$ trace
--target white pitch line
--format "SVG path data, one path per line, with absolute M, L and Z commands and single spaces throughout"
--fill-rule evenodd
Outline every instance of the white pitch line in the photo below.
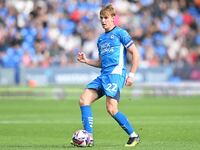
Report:
M 31 121 L 23 120 L 2 120 L 1 122 L 0 120 L 0 124 L 61 124 L 66 123 L 64 124 L 72 123 L 72 121 L 51 121 L 37 120 L 33 121 L 29 120 Z M 80 123 L 77 121 L 78 122 L 74 121 L 73 121 L 73 123 Z
M 55 121 L 54 119 L 54 121 L 46 120 L 47 121 L 43 120 L 33 120 L 35 121 L 31 120 L 0 120 L 0 124 L 30 124 L 77 124 L 81 123 L 78 119 L 77 121 L 75 120 L 71 121 L 63 120 L 65 121 L 59 120 Z M 159 120 L 153 120 L 143 121 L 139 120 L 141 121 L 135 121 L 135 123 L 140 124 L 161 124 L 159 125 L 164 124 L 200 124 L 200 120 L 165 120 L 167 121 Z M 100 121 L 96 120 L 95 123 L 100 124 L 112 124 L 115 122 L 113 121 Z

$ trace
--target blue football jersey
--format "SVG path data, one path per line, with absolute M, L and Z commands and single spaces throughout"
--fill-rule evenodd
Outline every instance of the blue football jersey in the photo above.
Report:
M 101 59 L 101 73 L 106 75 L 107 74 L 115 74 L 126 75 L 126 67 L 125 69 L 126 61 L 126 55 L 127 51 L 126 48 L 130 47 L 133 43 L 133 41 L 131 37 L 126 30 L 123 29 L 119 27 L 116 27 L 111 30 L 112 31 L 106 32 L 104 33 L 99 36 L 97 43 L 98 50 L 100 59 Z

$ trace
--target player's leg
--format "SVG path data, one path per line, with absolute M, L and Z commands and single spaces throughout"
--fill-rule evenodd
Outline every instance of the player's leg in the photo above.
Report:
M 90 141 L 88 145 L 90 147 L 94 145 L 93 134 L 92 136 L 93 128 L 93 120 L 92 111 L 90 106 L 93 102 L 97 100 L 98 96 L 97 92 L 95 91 L 97 90 L 91 89 L 85 89 L 83 93 L 81 94 L 79 103 L 81 112 L 82 120 L 82 122 L 84 129 L 85 130 L 90 133 L 92 139 L 90 139 Z M 72 145 L 77 146 L 73 141 L 72 139 L 71 143 Z
M 87 85 L 86 89 L 84 90 L 83 94 L 81 94 L 79 103 L 81 111 L 82 121 L 84 129 L 91 134 L 92 138 L 93 137 L 92 132 L 93 134 L 93 119 L 91 107 L 90 105 L 102 96 L 104 95 L 101 89 L 101 79 L 102 78 L 98 77 L 97 78 Z M 93 146 L 94 144 L 94 142 L 93 142 L 89 144 L 89 146 Z
M 90 105 L 94 102 L 100 97 L 103 95 L 101 91 L 101 81 L 100 77 L 97 77 L 97 78 L 87 85 L 87 87 L 83 93 L 80 97 L 80 101 L 79 101 L 81 112 L 82 118 L 82 122 L 85 130 L 92 134 L 93 124 L 93 119 L 91 107 Z
M 93 130 L 93 119 L 91 107 L 90 105 L 95 101 L 97 100 L 98 96 L 97 92 L 95 91 L 97 90 L 91 89 L 85 89 L 85 90 L 81 96 L 80 95 L 80 100 L 79 102 L 81 113 L 83 126 L 85 130 L 91 134 L 92 134 Z
M 129 147 L 134 146 L 139 143 L 139 139 L 140 140 L 138 135 L 134 130 L 134 129 L 131 124 L 128 120 L 126 116 L 121 112 L 118 109 L 118 102 L 117 100 L 107 96 L 106 101 L 106 107 L 109 114 L 115 119 L 125 132 L 129 135 L 129 139 L 126 145 L 125 146 Z
M 105 76 L 103 79 L 104 83 L 103 85 L 106 97 L 106 107 L 108 112 L 118 123 L 129 136 L 130 137 L 128 142 L 126 143 L 129 145 L 134 146 L 138 143 L 134 142 L 137 136 L 139 140 L 139 136 L 135 133 L 134 129 L 131 124 L 128 120 L 126 116 L 121 112 L 118 109 L 118 104 L 120 97 L 120 91 L 122 88 L 124 84 L 125 80 L 125 76 L 120 75 L 116 74 L 112 74 L 108 76 Z
M 118 102 L 117 100 L 110 97 L 107 97 L 106 100 L 106 107 L 108 112 L 118 123 L 130 137 L 134 132 L 134 130 L 131 124 L 128 120 L 126 116 L 121 112 L 118 109 Z M 136 134 L 135 136 L 137 136 Z

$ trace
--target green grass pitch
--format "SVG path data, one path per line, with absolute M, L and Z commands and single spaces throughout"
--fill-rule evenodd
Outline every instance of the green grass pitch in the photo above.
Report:
M 136 130 L 141 135 L 141 143 L 133 148 L 125 148 L 124 145 L 128 138 L 127 136 L 114 120 L 107 113 L 105 107 L 105 99 L 103 98 L 92 105 L 94 120 L 94 130 L 95 146 L 91 148 L 86 148 L 84 149 L 115 150 L 131 149 L 140 150 L 196 150 L 200 149 L 200 97 L 154 97 L 148 96 L 135 98 L 122 96 L 119 108 L 129 119 L 133 124 Z M 7 100 L 1 97 L 0 100 L 0 149 L 5 150 L 22 150 L 26 149 L 35 150 L 40 150 L 50 149 L 54 150 L 67 149 L 81 149 L 72 146 L 69 144 L 72 135 L 75 130 L 82 128 L 80 112 L 78 105 L 78 101 L 79 95 L 72 97 L 69 96 L 66 100 L 55 100 L 51 99 L 47 100 L 35 100 L 30 98 L 26 99 L 15 98 Z

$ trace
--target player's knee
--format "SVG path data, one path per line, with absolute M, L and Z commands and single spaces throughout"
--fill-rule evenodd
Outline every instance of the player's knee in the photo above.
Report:
M 79 105 L 82 106 L 84 105 L 84 101 L 81 99 L 79 99 Z
M 80 106 L 82 106 L 86 105 L 84 99 L 80 98 L 79 103 Z
M 118 111 L 115 107 L 109 106 L 107 106 L 107 111 L 111 116 L 115 115 Z
M 85 99 L 83 95 L 80 96 L 79 105 L 81 106 L 90 105 L 86 99 Z

